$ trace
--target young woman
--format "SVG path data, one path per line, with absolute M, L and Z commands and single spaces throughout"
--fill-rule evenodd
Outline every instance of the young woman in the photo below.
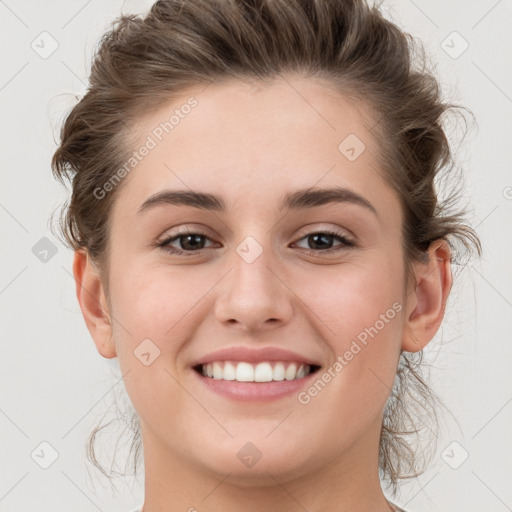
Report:
M 72 197 L 63 219 L 64 235 L 75 250 L 74 271 L 78 300 L 91 335 L 101 356 L 118 359 L 127 392 L 136 412 L 134 435 L 142 440 L 145 475 L 144 512 L 199 510 L 231 512 L 290 511 L 382 512 L 400 509 L 385 497 L 382 485 L 419 472 L 413 442 L 416 397 L 428 409 L 432 395 L 421 377 L 421 352 L 439 330 L 452 282 L 453 239 L 480 250 L 478 238 L 458 212 L 447 214 L 438 198 L 434 180 L 441 169 L 449 170 L 450 152 L 441 117 L 450 106 L 442 102 L 436 80 L 412 60 L 412 40 L 373 8 L 358 0 L 172 0 L 156 2 L 146 17 L 123 16 L 102 39 L 92 67 L 89 90 L 67 117 L 53 162 L 55 176 L 72 180 Z

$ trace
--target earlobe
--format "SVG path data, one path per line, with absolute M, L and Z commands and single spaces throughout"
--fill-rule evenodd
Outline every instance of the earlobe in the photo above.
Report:
M 416 285 L 407 298 L 407 306 L 402 344 L 402 351 L 415 352 L 422 350 L 433 338 L 438 330 L 444 316 L 445 308 L 452 283 L 452 277 L 450 263 L 451 250 L 447 241 L 442 239 L 432 242 L 427 252 L 429 258 L 427 263 L 415 263 Z
M 92 263 L 87 250 L 83 249 L 75 250 L 73 266 L 73 272 L 75 280 L 77 297 L 87 327 L 100 354 L 106 358 L 112 358 L 116 356 L 115 345 L 113 339 L 112 326 L 102 280 L 98 272 Z

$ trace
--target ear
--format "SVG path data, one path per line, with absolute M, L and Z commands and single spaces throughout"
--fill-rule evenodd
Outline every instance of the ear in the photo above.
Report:
M 73 270 L 76 286 L 76 293 L 86 325 L 93 339 L 99 353 L 104 357 L 109 359 L 116 356 L 115 346 L 112 334 L 112 326 L 102 280 L 91 260 L 88 251 L 84 249 L 75 250 L 74 257 Z
M 402 342 L 402 351 L 415 352 L 422 350 L 433 338 L 438 330 L 444 316 L 445 308 L 452 283 L 452 278 L 450 262 L 451 251 L 447 240 L 440 239 L 432 242 L 427 252 L 428 259 L 426 263 L 416 263 L 414 271 L 416 282 L 414 288 L 408 294 L 405 321 L 405 327 Z

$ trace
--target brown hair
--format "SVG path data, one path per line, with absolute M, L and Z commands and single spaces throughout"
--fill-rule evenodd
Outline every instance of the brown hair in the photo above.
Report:
M 371 108 L 376 122 L 372 130 L 379 143 L 379 160 L 388 182 L 398 193 L 404 214 L 403 235 L 404 258 L 408 280 L 412 262 L 425 257 L 425 251 L 433 240 L 444 239 L 453 247 L 455 241 L 469 253 L 475 248 L 482 253 L 478 236 L 464 221 L 464 211 L 455 209 L 455 192 L 440 201 L 435 182 L 441 170 L 448 172 L 454 169 L 450 147 L 443 126 L 443 115 L 455 106 L 443 102 L 437 81 L 425 68 L 425 59 L 412 37 L 384 18 L 376 7 L 370 7 L 362 0 L 162 0 L 156 2 L 146 16 L 120 16 L 103 36 L 94 57 L 88 91 L 68 115 L 62 127 L 61 142 L 52 159 L 53 175 L 62 181 L 67 177 L 72 183 L 72 196 L 62 215 L 62 231 L 71 248 L 85 248 L 107 277 L 108 273 L 108 220 L 113 201 L 121 187 L 117 186 L 101 200 L 93 192 L 108 181 L 126 160 L 131 150 L 128 138 L 132 126 L 142 114 L 156 109 L 189 87 L 225 79 L 256 80 L 268 81 L 284 73 L 323 79 L 343 94 L 351 96 Z M 413 440 L 421 431 L 417 416 L 435 419 L 435 396 L 425 382 L 420 353 L 402 353 L 394 387 L 386 407 L 381 433 L 379 464 L 382 478 L 392 484 L 395 492 L 398 479 L 421 474 Z M 95 431 L 90 439 L 90 458 L 96 463 L 93 444 Z M 135 440 L 140 443 L 140 431 L 135 427 Z M 134 460 L 135 473 L 139 453 L 138 444 Z

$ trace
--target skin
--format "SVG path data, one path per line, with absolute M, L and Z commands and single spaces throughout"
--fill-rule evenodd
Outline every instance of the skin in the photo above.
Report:
M 398 197 L 379 172 L 378 145 L 368 128 L 375 123 L 370 111 L 317 80 L 288 76 L 263 85 L 230 81 L 188 90 L 156 112 L 149 113 L 134 127 L 133 136 L 138 148 L 155 127 L 193 95 L 199 103 L 123 180 L 111 213 L 108 290 L 86 251 L 76 251 L 74 265 L 77 296 L 88 328 L 102 357 L 118 357 L 128 394 L 141 420 L 146 474 L 144 512 L 197 510 L 213 512 L 300 511 L 391 511 L 378 479 L 378 450 L 383 411 L 395 377 L 400 351 L 421 351 L 439 329 L 451 284 L 449 244 L 439 239 L 429 247 L 429 263 L 414 263 L 415 280 L 406 287 L 401 239 L 402 214 Z M 373 325 L 396 301 L 402 308 L 307 406 L 298 402 L 296 394 L 263 404 L 235 402 L 207 390 L 192 372 L 191 362 L 220 347 L 242 345 L 252 348 L 278 346 L 304 354 L 329 368 L 364 328 Z M 343 186 L 365 197 L 375 208 L 377 215 L 356 204 L 331 204 L 290 212 L 277 209 L 283 195 L 299 188 Z M 205 211 L 189 206 L 162 205 L 137 214 L 142 203 L 153 194 L 164 190 L 188 189 L 222 195 L 228 206 L 226 213 Z M 184 227 L 205 234 L 203 250 L 192 255 L 173 255 L 155 244 Z M 349 161 L 337 147 L 352 132 L 367 146 L 355 161 Z M 319 248 L 307 237 L 325 229 L 335 230 L 358 244 L 348 249 L 335 237 Z M 248 235 L 254 238 L 264 251 L 253 263 L 246 263 L 235 250 Z M 133 353 L 142 340 L 149 338 L 159 348 L 161 354 L 147 367 Z M 245 467 L 236 454 L 249 441 L 263 454 L 252 468 Z M 184 240 L 176 239 L 171 246 L 192 252 Z M 342 249 L 327 255 L 327 248 Z

